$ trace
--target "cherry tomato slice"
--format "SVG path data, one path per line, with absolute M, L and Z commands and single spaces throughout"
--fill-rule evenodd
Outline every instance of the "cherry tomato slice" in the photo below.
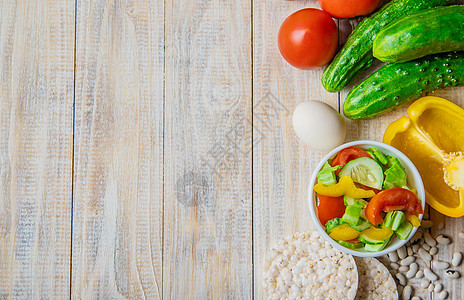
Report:
M 422 204 L 414 193 L 409 190 L 401 188 L 391 188 L 393 189 L 384 190 L 377 194 L 371 199 L 366 207 L 365 213 L 368 220 L 370 222 L 374 225 L 377 225 L 383 222 L 383 218 L 380 216 L 380 212 L 387 212 L 395 210 L 405 210 L 411 215 L 423 214 Z
M 319 220 L 323 226 L 326 222 L 334 218 L 340 218 L 344 215 L 345 211 L 345 207 L 343 199 L 343 196 L 339 197 L 333 197 L 317 194 L 318 201 L 317 203 Z
M 331 166 L 344 165 L 350 161 L 361 157 L 367 157 L 372 158 L 370 154 L 359 148 L 354 146 L 350 146 L 350 147 L 345 148 L 338 152 L 338 153 L 334 160 L 332 161 Z

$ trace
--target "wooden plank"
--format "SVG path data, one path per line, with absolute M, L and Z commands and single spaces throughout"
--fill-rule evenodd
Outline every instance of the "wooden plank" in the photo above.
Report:
M 69 298 L 70 267 L 72 163 L 73 73 L 74 61 L 74 1 L 0 1 L 0 193 L 0 299 Z
M 338 95 L 326 92 L 321 83 L 322 70 L 306 71 L 295 69 L 283 60 L 277 47 L 277 35 L 280 25 L 287 16 L 301 8 L 309 6 L 318 7 L 317 1 L 265 1 L 254 1 L 253 14 L 253 82 L 253 90 L 254 106 L 253 110 L 254 140 L 255 145 L 253 153 L 253 185 L 254 263 L 254 297 L 261 300 L 266 297 L 262 287 L 266 254 L 278 240 L 295 232 L 314 230 L 309 215 L 308 200 L 307 196 L 309 180 L 315 167 L 325 153 L 311 150 L 296 137 L 292 125 L 292 112 L 299 103 L 310 100 L 322 100 L 338 110 Z
M 72 298 L 162 298 L 162 245 L 163 125 L 164 5 L 164 1 L 82 1 L 77 1 L 77 30 L 74 167 L 74 192 L 72 262 Z
M 165 171 L 164 289 L 164 299 L 249 299 L 252 295 L 252 257 L 251 133 L 251 2 L 247 0 L 182 0 L 178 1 L 166 1 L 166 66 Z

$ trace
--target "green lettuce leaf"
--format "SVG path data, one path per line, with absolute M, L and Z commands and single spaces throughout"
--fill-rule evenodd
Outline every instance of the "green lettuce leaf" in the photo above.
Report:
M 403 187 L 407 185 L 407 172 L 396 157 L 389 155 L 387 155 L 388 162 L 386 171 L 384 173 L 385 177 L 383 185 L 383 189 L 398 188 Z
M 337 182 L 335 171 L 342 167 L 343 166 L 338 166 L 332 167 L 326 162 L 323 166 L 322 168 L 317 175 L 318 182 L 319 182 L 325 185 L 329 185 L 336 184 Z

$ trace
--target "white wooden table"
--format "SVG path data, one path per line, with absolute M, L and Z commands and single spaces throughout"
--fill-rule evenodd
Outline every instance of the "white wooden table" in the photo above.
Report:
M 337 94 L 326 92 L 320 83 L 322 71 L 300 71 L 288 65 L 278 53 L 276 37 L 280 24 L 290 13 L 307 6 L 318 7 L 317 1 L 251 0 L 36 0 L 0 0 L 0 299 L 61 298 L 263 299 L 261 284 L 265 254 L 277 240 L 294 232 L 313 229 L 308 213 L 307 184 L 314 167 L 324 154 L 309 149 L 296 138 L 291 123 L 291 115 L 296 105 L 307 100 L 321 100 L 339 109 L 349 89 Z M 406 113 L 404 109 L 369 121 L 347 121 L 348 131 L 347 141 L 362 139 L 380 140 L 387 125 Z M 462 219 L 443 219 L 446 223 L 445 232 L 455 239 L 454 248 L 464 248 L 456 233 L 464 229 Z M 436 93 L 464 107 L 464 88 L 456 88 Z M 449 282 L 456 299 L 462 298 L 461 281 Z M 341 42 L 349 32 L 349 23 L 340 21 Z M 431 211 L 431 217 L 437 220 L 441 216 Z

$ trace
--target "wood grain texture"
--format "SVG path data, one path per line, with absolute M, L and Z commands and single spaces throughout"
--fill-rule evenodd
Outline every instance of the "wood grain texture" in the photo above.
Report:
M 311 150 L 296 137 L 292 125 L 292 114 L 295 107 L 302 102 L 310 100 L 321 100 L 338 110 L 338 95 L 326 92 L 321 83 L 322 70 L 312 71 L 304 71 L 296 69 L 283 60 L 277 47 L 277 35 L 280 25 L 287 16 L 301 8 L 309 6 L 318 7 L 317 1 L 284 1 L 254 0 L 253 5 L 253 83 L 253 123 L 254 127 L 253 178 L 254 270 L 254 295 L 256 299 L 262 299 L 266 297 L 262 287 L 265 258 L 268 251 L 281 239 L 296 232 L 314 230 L 309 215 L 307 194 L 309 179 L 316 165 L 325 153 Z
M 74 54 L 74 1 L 0 1 L 0 279 L 0 299 L 69 298 L 70 266 L 72 151 L 73 80 Z
M 164 291 L 164 299 L 250 299 L 252 295 L 252 249 L 251 140 L 251 2 L 247 0 L 181 0 L 166 2 L 166 48 L 165 169 Z
M 141 298 L 160 299 L 162 295 L 162 257 L 163 109 L 164 21 L 164 1 L 83 1 L 77 1 L 77 28 L 74 169 L 73 232 L 72 257 L 72 298 Z

